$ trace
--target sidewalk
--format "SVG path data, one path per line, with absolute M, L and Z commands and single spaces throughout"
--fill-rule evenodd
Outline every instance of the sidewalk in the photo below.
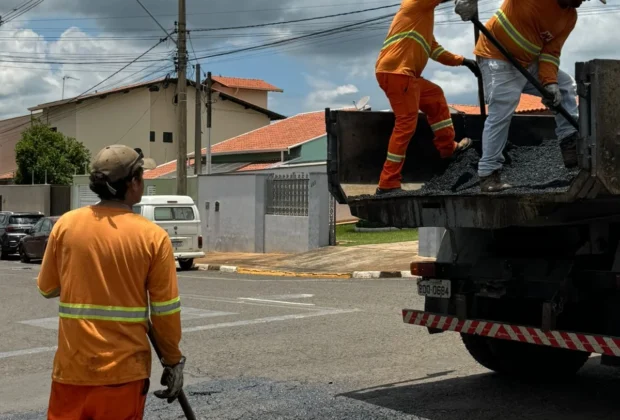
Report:
M 366 278 L 397 277 L 410 277 L 410 263 L 415 260 L 433 260 L 418 256 L 418 241 L 397 243 L 369 245 L 363 245 L 352 247 L 327 247 L 300 254 L 256 254 L 234 253 L 209 253 L 207 257 L 196 261 L 200 268 L 248 274 L 303 277 Z

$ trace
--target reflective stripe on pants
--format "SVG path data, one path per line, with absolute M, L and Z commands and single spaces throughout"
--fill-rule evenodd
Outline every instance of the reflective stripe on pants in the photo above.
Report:
M 386 189 L 400 188 L 402 178 L 401 173 L 404 163 L 408 145 L 416 130 L 419 110 L 423 111 L 427 116 L 429 124 L 434 127 L 434 144 L 442 158 L 451 157 L 457 144 L 454 141 L 455 133 L 452 124 L 450 112 L 443 92 L 440 87 L 427 80 L 400 74 L 378 73 L 376 77 L 381 88 L 387 96 L 395 116 L 395 124 L 393 132 L 390 138 L 386 159 L 379 184 L 379 188 Z
M 488 116 L 485 123 L 482 139 L 482 147 L 483 155 L 479 163 L 479 177 L 488 176 L 497 170 L 502 168 L 504 161 L 503 152 L 507 142 L 511 119 L 520 101 L 521 94 L 525 93 L 541 97 L 541 95 L 513 65 L 506 61 L 479 57 L 478 60 L 483 78 L 486 100 L 488 107 Z M 571 76 L 560 70 L 558 74 L 558 82 L 562 96 L 562 104 L 567 111 L 576 118 L 578 118 L 578 107 L 576 99 L 576 83 Z M 578 132 L 563 116 L 558 113 L 555 117 L 556 125 L 556 135 L 559 140 Z M 538 78 L 538 64 L 536 61 L 528 70 Z

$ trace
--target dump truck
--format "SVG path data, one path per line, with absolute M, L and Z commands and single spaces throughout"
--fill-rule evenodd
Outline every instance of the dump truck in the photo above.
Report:
M 352 195 L 346 191 L 358 191 L 361 184 L 376 188 L 385 159 L 389 140 L 394 124 L 394 113 L 383 111 L 325 110 L 328 147 L 327 167 L 330 193 L 339 203 L 348 205 L 353 215 L 364 220 L 398 228 L 440 227 L 445 229 L 435 260 L 411 263 L 411 272 L 418 277 L 411 290 L 425 297 L 424 308 L 402 310 L 404 323 L 427 328 L 429 333 L 458 332 L 471 356 L 486 368 L 503 374 L 548 377 L 574 375 L 594 353 L 601 355 L 601 363 L 614 366 L 620 363 L 620 60 L 598 60 L 576 63 L 575 70 L 579 107 L 580 140 L 578 145 L 579 165 L 573 171 L 564 168 L 556 135 L 554 115 L 514 115 L 511 123 L 505 170 L 518 179 L 504 178 L 515 188 L 495 193 L 481 193 L 477 179 L 475 158 L 480 155 L 484 115 L 452 114 L 457 140 L 467 136 L 474 140 L 473 149 L 451 161 L 441 160 L 432 143 L 433 134 L 423 114 L 410 144 L 402 174 L 404 184 L 423 185 L 417 189 L 385 195 Z

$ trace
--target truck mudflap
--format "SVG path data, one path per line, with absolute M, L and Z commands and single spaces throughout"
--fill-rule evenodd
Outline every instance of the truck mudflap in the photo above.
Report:
M 446 331 L 450 331 L 499 339 L 503 340 L 516 341 L 537 345 L 594 353 L 603 355 L 620 357 L 620 338 L 610 336 L 592 335 L 574 332 L 553 330 L 545 331 L 541 329 L 527 326 L 507 324 L 481 320 L 466 319 L 461 321 L 456 317 L 415 310 L 404 309 L 402 313 L 404 322 L 408 324 Z

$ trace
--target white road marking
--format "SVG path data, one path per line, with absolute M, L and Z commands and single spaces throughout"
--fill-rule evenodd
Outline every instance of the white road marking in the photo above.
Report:
M 312 294 L 286 294 L 284 295 L 278 295 L 262 296 L 263 298 L 270 299 L 278 300 L 287 299 L 302 299 L 311 298 L 315 296 Z
M 13 351 L 4 352 L 0 352 L 0 359 L 12 357 L 28 355 L 40 353 L 51 352 L 55 351 L 58 348 L 55 346 L 53 347 L 42 347 L 26 349 Z
M 247 320 L 215 324 L 185 328 L 184 327 L 183 332 L 192 332 L 210 330 L 214 329 L 235 327 L 268 323 L 275 322 L 308 318 L 313 317 L 359 312 L 359 309 L 353 309 L 351 310 L 324 310 L 301 314 L 295 314 L 280 316 L 269 317 Z
M 276 300 L 265 299 L 253 298 L 238 298 L 239 300 L 250 301 L 261 302 L 272 303 L 276 303 L 289 305 L 310 306 L 315 306 L 315 304 L 309 303 L 292 302 Z

